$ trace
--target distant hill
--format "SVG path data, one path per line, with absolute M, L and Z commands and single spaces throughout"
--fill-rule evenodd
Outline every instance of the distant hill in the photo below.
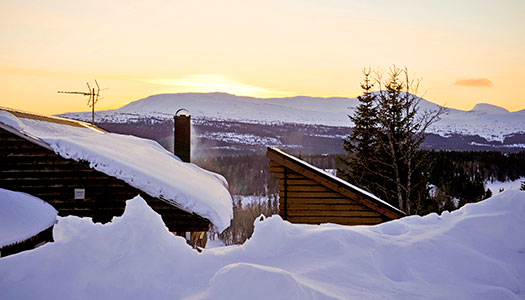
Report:
M 168 148 L 172 147 L 173 116 L 178 109 L 186 108 L 192 116 L 195 142 L 221 154 L 240 154 L 264 151 L 265 147 L 269 145 L 312 154 L 337 153 L 342 151 L 342 138 L 349 134 L 353 125 L 348 117 L 359 103 L 357 99 L 338 97 L 326 98 L 301 96 L 297 97 L 263 99 L 251 97 L 244 97 L 221 93 L 183 93 L 156 95 L 132 102 L 118 109 L 96 112 L 96 122 L 110 130 L 123 133 L 128 133 L 155 139 Z M 514 112 L 489 104 L 479 104 L 469 111 L 448 109 L 429 130 L 430 135 L 424 144 L 424 148 L 458 150 L 489 150 L 514 151 L 525 148 L 525 110 Z M 91 112 L 66 113 L 59 116 L 89 121 L 91 117 Z M 420 98 L 419 106 L 421 111 L 431 111 L 439 109 L 439 105 Z
M 289 123 L 315 125 L 352 127 L 352 124 L 348 118 L 358 104 L 358 100 L 354 98 L 332 97 L 333 98 L 307 97 L 269 98 L 267 99 L 237 96 L 224 93 L 181 93 L 179 94 L 166 94 L 154 95 L 140 100 L 134 101 L 116 110 L 98 111 L 96 114 L 97 122 L 110 122 L 114 123 L 125 122 L 146 118 L 153 118 L 163 120 L 173 118 L 174 113 L 180 108 L 186 108 L 194 119 L 219 120 L 267 124 Z M 525 114 L 523 110 L 518 112 L 510 112 L 503 108 L 488 104 L 478 104 L 473 110 L 469 111 L 450 109 L 429 129 L 430 132 L 445 137 L 455 134 L 479 136 L 489 141 L 503 141 L 506 136 L 517 133 L 525 133 Z M 422 111 L 437 110 L 440 106 L 421 98 L 419 106 Z M 90 115 L 87 111 L 78 113 L 66 113 L 61 116 L 85 120 L 90 120 Z

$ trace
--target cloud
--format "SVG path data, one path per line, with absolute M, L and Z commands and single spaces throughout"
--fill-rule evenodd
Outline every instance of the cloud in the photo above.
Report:
M 488 79 L 484 78 L 474 78 L 470 79 L 459 79 L 454 82 L 454 85 L 464 86 L 471 87 L 492 87 L 493 83 Z

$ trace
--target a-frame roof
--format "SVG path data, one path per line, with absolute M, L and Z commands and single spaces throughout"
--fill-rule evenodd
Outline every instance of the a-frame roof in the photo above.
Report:
M 349 198 L 355 198 L 356 193 L 359 197 L 356 200 L 365 206 L 382 214 L 393 219 L 399 218 L 405 216 L 406 214 L 378 197 L 354 185 L 353 185 L 314 166 L 277 148 L 271 147 L 267 147 L 267 157 L 271 160 L 324 186 Z

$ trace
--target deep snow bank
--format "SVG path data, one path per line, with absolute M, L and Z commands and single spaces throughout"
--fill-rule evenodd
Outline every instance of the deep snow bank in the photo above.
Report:
M 56 209 L 47 203 L 40 199 L 25 193 L 16 192 L 0 188 L 0 247 L 23 241 L 34 236 L 44 230 L 52 226 L 56 221 L 57 213 Z
M 328 224 L 320 226 L 291 224 L 276 216 L 257 222 L 253 237 L 243 245 L 211 249 L 199 254 L 188 247 L 182 238 L 174 237 L 166 230 L 159 217 L 138 197 L 130 201 L 123 216 L 106 225 L 94 224 L 88 219 L 73 217 L 61 218 L 55 228 L 55 242 L 31 251 L 0 259 L 0 289 L 6 298 L 117 299 L 268 299 L 525 299 L 525 192 L 508 191 L 476 204 L 470 204 L 452 213 L 432 214 L 423 217 L 413 216 L 375 226 L 343 226 Z

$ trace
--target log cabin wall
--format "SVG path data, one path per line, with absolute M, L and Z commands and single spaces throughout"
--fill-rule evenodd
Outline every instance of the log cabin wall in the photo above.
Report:
M 338 182 L 331 180 L 329 176 L 325 176 L 317 170 L 308 168 L 308 164 L 301 164 L 299 160 L 277 149 L 269 148 L 267 154 L 270 161 L 270 171 L 279 182 L 279 213 L 282 218 L 294 223 L 316 224 L 327 223 L 335 223 L 343 225 L 373 225 L 401 217 L 404 213 L 397 211 L 392 211 L 380 203 L 374 203 L 374 201 Z
M 166 225 L 171 232 L 199 231 L 208 231 L 210 221 L 195 214 L 184 211 L 156 197 L 152 197 L 133 187 L 121 180 L 90 168 L 88 163 L 63 158 L 37 140 L 33 141 L 29 138 L 25 138 L 0 127 L 0 187 L 10 190 L 24 192 L 40 198 L 55 207 L 61 216 L 74 215 L 84 217 L 91 217 L 96 222 L 108 222 L 115 216 L 121 216 L 124 211 L 126 201 L 140 194 L 156 212 L 161 215 Z M 79 193 L 75 198 L 75 189 L 84 191 L 84 197 Z

